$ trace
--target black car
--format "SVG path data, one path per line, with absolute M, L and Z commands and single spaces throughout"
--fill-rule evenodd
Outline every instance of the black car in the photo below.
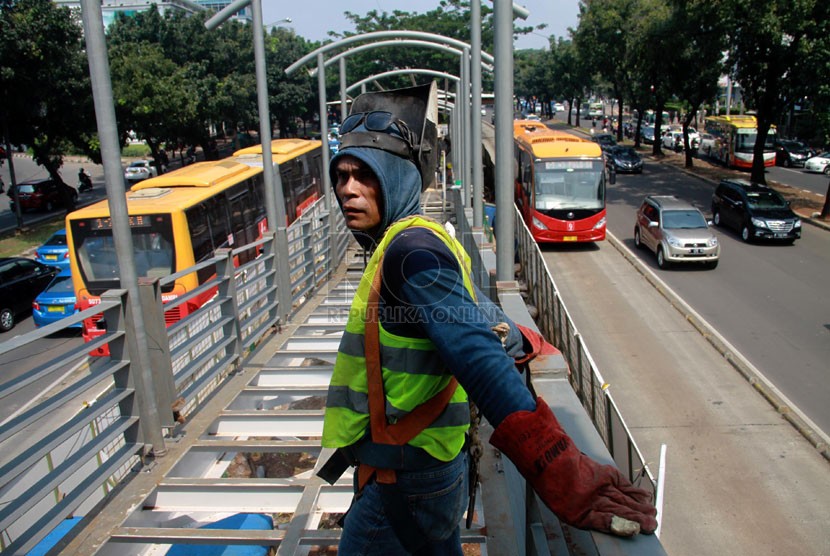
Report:
M 603 150 L 617 145 L 616 141 L 613 135 L 609 133 L 599 133 L 591 136 L 591 140 L 598 143 Z
M 42 264 L 30 259 L 18 257 L 0 258 L 0 332 L 6 332 L 14 327 L 16 317 L 32 308 L 32 302 L 46 287 L 59 272 L 58 268 Z
M 642 173 L 643 169 L 643 161 L 639 154 L 634 149 L 630 147 L 621 146 L 617 145 L 606 149 L 607 164 L 613 167 L 616 172 L 631 173 Z
M 807 159 L 814 155 L 812 152 L 805 144 L 797 141 L 787 140 L 776 141 L 775 151 L 776 149 L 776 165 L 788 167 L 796 166 L 803 167 Z
M 801 237 L 801 221 L 778 192 L 766 186 L 756 184 L 740 179 L 726 179 L 719 183 L 712 198 L 711 208 L 715 225 L 730 227 L 740 232 L 742 239 L 746 242 L 757 240 L 779 240 L 790 244 Z

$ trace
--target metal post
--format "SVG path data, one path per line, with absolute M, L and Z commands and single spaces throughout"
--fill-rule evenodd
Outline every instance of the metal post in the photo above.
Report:
M 262 9 L 261 0 L 251 0 L 253 37 L 257 90 L 257 101 L 260 123 L 260 136 L 262 148 L 263 172 L 265 183 L 266 209 L 270 228 L 275 229 L 286 225 L 285 203 L 281 178 L 278 170 L 274 171 L 271 143 L 271 125 L 269 109 L 265 60 L 264 37 L 262 26 Z
M 348 115 L 347 94 L 347 87 L 346 64 L 345 57 L 339 59 L 340 86 L 341 108 L 341 123 L 345 120 Z
M 144 441 L 152 446 L 154 454 L 159 458 L 166 453 L 158 407 L 152 394 L 154 387 L 147 355 L 148 348 L 139 293 L 132 238 L 129 224 L 120 148 L 113 101 L 111 81 L 103 25 L 101 5 L 98 0 L 82 0 L 82 16 L 94 103 L 103 164 L 108 203 L 113 225 L 113 234 L 122 288 L 127 290 L 132 320 L 129 324 L 135 335 L 135 353 L 131 353 L 131 371 L 138 395 L 138 401 Z
M 330 234 L 333 234 L 336 227 L 335 217 L 332 211 L 333 204 L 332 200 L 333 192 L 329 174 L 330 154 L 327 143 L 328 126 L 327 121 L 327 106 L 325 72 L 325 61 L 322 53 L 318 53 L 317 58 L 318 67 L 317 72 L 319 104 L 320 116 L 321 140 L 323 141 L 322 150 L 322 176 L 325 207 L 329 217 Z
M 473 227 L 478 228 L 483 227 L 483 175 L 482 142 L 481 101 L 482 92 L 481 85 L 482 74 L 481 69 L 481 6 L 479 1 L 472 1 L 471 6 L 471 58 L 472 116 L 471 128 L 472 158 L 473 212 Z
M 464 96 L 462 107 L 464 115 L 463 119 L 464 123 L 463 135 L 464 139 L 464 195 L 464 205 L 466 209 L 471 206 L 472 185 L 471 166 L 473 147 L 472 143 L 471 122 L 472 118 L 470 96 L 470 50 L 464 47 L 461 61 L 462 65 L 462 77 Z
M 158 407 L 172 407 L 177 396 L 170 347 L 170 342 L 167 332 L 160 284 L 158 278 L 141 278 L 139 282 L 139 293 L 142 306 L 146 333 L 148 340 L 148 344 L 154 347 L 148 351 L 150 367 L 155 387 L 153 393 Z M 173 421 L 173 411 L 160 413 L 161 427 L 171 428 L 176 425 Z
M 496 273 L 498 281 L 514 280 L 514 250 L 513 237 L 514 220 L 513 197 L 512 101 L 513 97 L 513 35 L 512 2 L 508 0 L 494 0 L 495 22 L 495 114 L 496 118 L 495 135 L 496 157 L 495 165 L 496 215 L 497 266 Z

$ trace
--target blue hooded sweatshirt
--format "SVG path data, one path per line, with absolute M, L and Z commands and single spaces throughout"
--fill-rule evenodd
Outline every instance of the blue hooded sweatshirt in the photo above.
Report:
M 521 354 L 521 333 L 496 305 L 479 292 L 477 304 L 463 285 L 463 277 L 456 258 L 439 238 L 428 229 L 416 227 L 401 231 L 388 246 L 383 259 L 383 281 L 380 304 L 380 319 L 385 329 L 393 334 L 417 338 L 430 338 L 446 365 L 492 425 L 496 428 L 505 417 L 518 410 L 535 411 L 536 403 L 515 366 L 513 357 Z M 421 178 L 417 168 L 412 162 L 383 150 L 363 147 L 341 149 L 332 159 L 330 169 L 333 185 L 337 181 L 333 170 L 341 157 L 350 155 L 365 163 L 378 177 L 382 196 L 381 223 L 373 233 L 353 232 L 363 248 L 372 249 L 390 225 L 401 218 L 420 213 Z M 490 328 L 499 322 L 507 322 L 512 330 L 505 347 Z

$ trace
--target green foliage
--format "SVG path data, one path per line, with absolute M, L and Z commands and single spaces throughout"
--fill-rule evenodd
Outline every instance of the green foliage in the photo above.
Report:
M 122 156 L 128 158 L 142 158 L 147 156 L 151 153 L 150 149 L 146 144 L 140 143 L 136 143 L 134 144 L 129 144 L 123 148 L 122 147 L 121 154 Z
M 99 157 L 98 153 L 91 151 L 89 137 L 96 128 L 81 28 L 77 16 L 67 8 L 58 6 L 49 0 L 21 0 L 17 2 L 3 4 L 0 10 L 0 93 L 3 99 L 2 126 L 11 144 L 25 144 L 32 147 L 35 160 L 55 178 L 67 149 L 75 148 L 86 152 L 94 159 Z

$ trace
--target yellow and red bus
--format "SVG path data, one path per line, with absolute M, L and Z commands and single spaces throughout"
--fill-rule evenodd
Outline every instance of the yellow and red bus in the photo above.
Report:
M 719 161 L 729 167 L 748 169 L 752 168 L 754 157 L 754 149 L 757 137 L 757 121 L 754 115 L 730 115 L 728 116 L 710 116 L 705 118 L 705 132 L 712 136 L 701 142 L 700 148 L 704 154 Z M 776 130 L 774 126 L 769 129 L 765 142 L 763 154 L 765 167 L 775 166 L 775 144 Z
M 136 270 L 138 277 L 161 278 L 180 271 L 212 257 L 216 249 L 238 247 L 258 240 L 267 228 L 265 193 L 261 147 L 252 147 L 223 160 L 196 163 L 135 184 L 126 195 Z M 102 201 L 69 213 L 65 219 L 71 271 L 78 307 L 83 310 L 100 303 L 100 295 L 107 290 L 121 286 L 108 202 Z M 273 141 L 273 163 L 279 167 L 285 198 L 288 224 L 294 220 L 322 194 L 321 142 L 295 139 Z M 166 303 L 192 290 L 212 277 L 215 271 L 209 267 L 177 279 L 163 288 L 162 299 Z M 166 313 L 168 326 L 194 311 L 212 297 L 213 293 L 209 292 Z M 83 322 L 83 336 L 87 342 L 105 332 L 96 326 L 102 315 L 98 315 Z M 235 264 L 243 264 L 257 255 L 252 249 L 238 256 Z M 105 347 L 93 355 L 107 355 Z
M 514 125 L 515 168 L 515 201 L 532 235 L 538 243 L 581 242 L 591 242 L 604 240 L 606 235 L 606 176 L 604 156 L 599 144 L 560 130 L 554 130 L 537 121 L 515 120 Z

